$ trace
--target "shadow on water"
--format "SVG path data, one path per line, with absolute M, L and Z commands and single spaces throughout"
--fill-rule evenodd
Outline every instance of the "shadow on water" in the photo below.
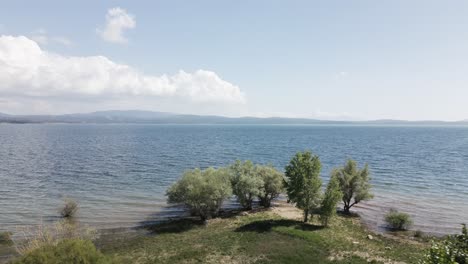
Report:
M 237 232 L 255 232 L 260 233 L 269 232 L 275 227 L 294 227 L 301 230 L 308 231 L 312 231 L 319 230 L 325 228 L 322 226 L 316 225 L 300 222 L 302 221 L 283 219 L 278 220 L 264 220 L 252 222 L 248 224 L 244 225 L 240 227 L 235 230 Z
M 337 214 L 342 217 L 349 218 L 360 218 L 359 214 L 356 212 L 349 212 L 347 213 L 342 210 L 337 210 Z

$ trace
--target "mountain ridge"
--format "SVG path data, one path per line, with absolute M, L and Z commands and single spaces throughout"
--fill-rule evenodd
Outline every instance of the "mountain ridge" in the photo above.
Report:
M 384 125 L 468 125 L 468 120 L 454 121 L 444 121 L 430 120 L 414 121 L 404 120 L 384 119 L 361 121 L 346 121 L 324 120 L 308 118 L 265 117 L 253 117 L 249 116 L 237 117 L 230 117 L 211 115 L 203 115 L 181 114 L 166 112 L 135 110 L 107 110 L 105 111 L 98 111 L 87 113 L 79 113 L 55 115 L 13 115 L 0 113 L 0 123 L 96 123 L 100 124 L 121 123 L 174 124 L 287 124 L 322 124 L 337 125 L 341 124 Z

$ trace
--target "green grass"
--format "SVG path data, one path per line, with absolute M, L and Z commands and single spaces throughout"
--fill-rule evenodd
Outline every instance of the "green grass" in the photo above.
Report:
M 114 257 L 118 262 L 125 263 L 370 263 L 381 263 L 396 262 L 417 263 L 428 244 L 407 239 L 386 237 L 373 234 L 374 240 L 367 239 L 368 231 L 362 227 L 358 218 L 339 216 L 332 223 L 329 228 L 323 228 L 316 223 L 304 224 L 298 221 L 285 219 L 270 212 L 260 212 L 244 216 L 236 216 L 229 218 L 211 220 L 206 226 L 199 223 L 187 220 L 152 227 L 148 229 L 149 234 L 144 236 L 122 237 L 114 237 L 112 241 L 103 242 L 100 247 L 104 254 Z

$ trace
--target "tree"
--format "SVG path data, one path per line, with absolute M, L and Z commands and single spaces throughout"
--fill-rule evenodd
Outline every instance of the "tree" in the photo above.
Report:
M 186 171 L 180 180 L 174 184 L 167 190 L 168 202 L 171 203 L 183 203 L 196 215 L 200 216 L 203 221 L 217 215 L 221 207 L 224 200 L 232 195 L 232 190 L 229 181 L 227 169 L 219 169 L 209 168 L 204 170 L 197 169 Z
M 255 173 L 262 179 L 263 183 L 260 189 L 260 192 L 258 196 L 261 205 L 267 208 L 271 206 L 271 201 L 279 196 L 279 195 L 283 190 L 283 185 L 284 179 L 283 174 L 270 165 L 264 166 L 258 164 L 255 168 Z
M 297 152 L 285 168 L 286 184 L 286 189 L 288 196 L 288 202 L 293 202 L 296 206 L 304 211 L 304 222 L 308 221 L 308 214 L 320 206 L 320 194 L 322 182 L 319 176 L 321 169 L 321 163 L 317 155 L 312 155 L 312 153 L 307 151 L 308 152 Z
M 373 194 L 371 193 L 371 189 L 369 171 L 368 165 L 366 164 L 363 169 L 358 169 L 357 163 L 353 160 L 349 159 L 343 168 L 333 169 L 332 176 L 338 179 L 343 196 L 342 198 L 344 205 L 344 213 L 350 213 L 350 208 L 362 201 L 368 200 L 373 198 Z
M 330 219 L 336 214 L 336 210 L 337 204 L 342 198 L 343 195 L 340 188 L 339 181 L 336 177 L 331 177 L 324 195 L 323 199 L 321 203 L 320 212 L 320 220 L 324 226 L 328 226 Z
M 238 201 L 245 210 L 251 210 L 254 198 L 260 195 L 263 184 L 262 180 L 256 172 L 254 164 L 250 161 L 242 162 L 238 160 L 229 167 L 231 174 L 231 181 L 233 193 L 237 196 Z

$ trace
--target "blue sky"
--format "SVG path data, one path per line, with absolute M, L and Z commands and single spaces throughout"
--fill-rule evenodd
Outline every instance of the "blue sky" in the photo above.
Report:
M 0 58 L 7 67 L 0 76 L 0 112 L 15 113 L 63 113 L 115 109 L 138 109 L 202 114 L 306 117 L 328 119 L 376 119 L 387 118 L 417 120 L 468 120 L 468 1 L 362 1 L 75 1 L 2 1 L 0 12 L 0 32 L 4 42 L 0 42 Z M 121 32 L 108 26 L 109 10 L 115 10 Z M 47 65 L 47 69 L 39 71 L 31 65 Z M 35 75 L 27 80 L 22 76 Z M 37 55 L 37 60 L 28 61 Z

